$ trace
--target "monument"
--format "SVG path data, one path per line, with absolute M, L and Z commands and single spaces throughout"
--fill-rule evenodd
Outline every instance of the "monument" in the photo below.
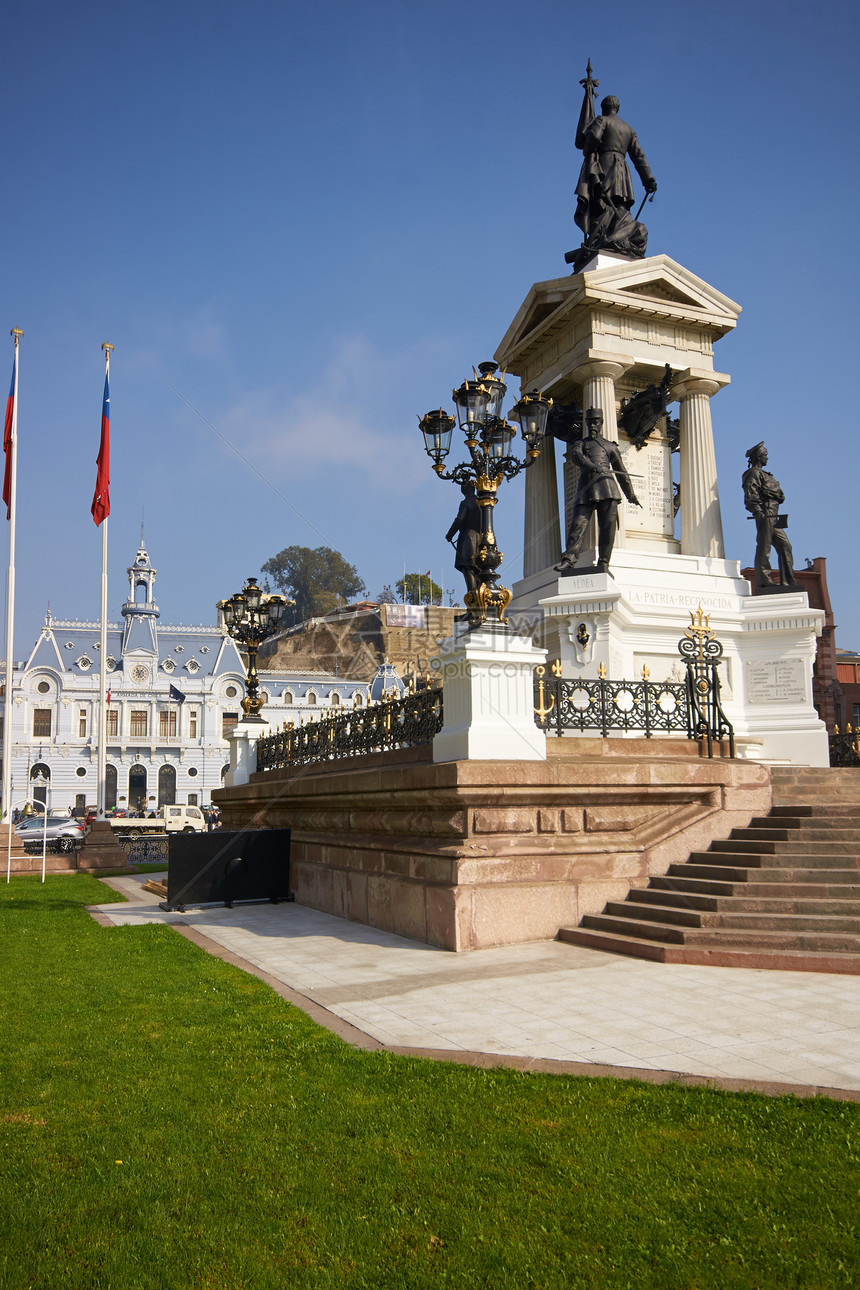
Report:
M 756 521 L 757 537 L 755 560 L 755 586 L 758 594 L 778 592 L 787 588 L 799 589 L 794 573 L 792 548 L 786 534 L 787 516 L 779 514 L 779 505 L 785 501 L 783 492 L 774 476 L 763 468 L 768 464 L 768 453 L 762 440 L 746 453 L 749 465 L 742 478 L 745 507 Z M 779 574 L 779 582 L 775 585 L 770 577 L 771 567 L 769 556 L 774 545 L 777 551 Z
M 627 163 L 628 155 L 652 201 L 658 188 L 635 132 L 630 125 L 619 117 L 620 101 L 612 94 L 603 99 L 599 117 L 594 113 L 594 92 L 600 83 L 593 78 L 589 59 L 586 76 L 580 83 L 585 88 L 575 142 L 584 157 L 576 190 L 577 202 L 575 221 L 586 237 L 578 250 L 568 252 L 565 258 L 578 273 L 601 250 L 611 251 L 624 257 L 639 258 L 645 255 L 648 231 L 638 220 L 630 215 L 634 202 L 634 191 Z
M 710 402 L 731 380 L 714 366 L 714 346 L 737 325 L 741 306 L 666 254 L 645 256 L 647 232 L 632 216 L 633 192 L 626 157 L 630 158 L 649 194 L 657 188 L 634 131 L 618 118 L 617 100 L 604 98 L 599 118 L 590 106 L 596 84 L 589 64 L 577 143 L 583 152 L 574 219 L 586 236 L 580 249 L 565 256 L 574 274 L 533 284 L 494 355 L 500 366 L 521 379 L 523 389 L 539 388 L 555 402 L 541 453 L 525 476 L 524 577 L 514 586 L 509 618 L 561 663 L 564 677 L 636 679 L 645 667 L 656 680 L 670 676 L 680 635 L 701 604 L 723 644 L 722 701 L 734 727 L 740 756 L 775 762 L 828 765 L 827 733 L 812 703 L 812 669 L 823 618 L 793 581 L 790 547 L 771 500 L 755 502 L 760 566 L 768 595 L 755 597 L 736 560 L 726 558 Z M 582 408 L 602 415 L 601 437 L 616 489 L 630 483 L 596 529 L 583 508 L 588 490 Z M 780 585 L 772 584 L 764 566 L 772 542 L 780 560 Z M 554 440 L 567 443 L 560 489 Z M 751 471 L 764 471 L 758 444 Z M 614 532 L 608 513 L 616 509 Z

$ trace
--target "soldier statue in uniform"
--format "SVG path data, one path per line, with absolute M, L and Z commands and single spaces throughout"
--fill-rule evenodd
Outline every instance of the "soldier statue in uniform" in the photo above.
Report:
M 745 506 L 756 521 L 757 539 L 755 558 L 755 580 L 758 587 L 770 588 L 774 585 L 769 576 L 771 570 L 770 555 L 772 546 L 776 548 L 778 561 L 780 586 L 797 586 L 794 573 L 792 548 L 785 531 L 787 520 L 779 515 L 779 506 L 785 499 L 783 491 L 775 477 L 764 469 L 768 461 L 768 455 L 763 440 L 746 452 L 749 465 L 742 478 Z
M 455 534 L 459 534 L 455 544 L 455 568 L 463 574 L 466 583 L 467 593 L 476 591 L 479 581 L 478 553 L 480 548 L 482 533 L 481 510 L 476 499 L 474 482 L 467 480 L 460 485 L 463 496 L 457 515 L 446 535 L 446 541 L 453 542 Z
M 607 572 L 618 525 L 618 505 L 622 498 L 622 491 L 632 505 L 640 506 L 617 445 L 602 436 L 603 414 L 599 409 L 589 408 L 585 417 L 587 436 L 571 447 L 568 457 L 580 471 L 566 547 L 561 562 L 554 567 L 563 574 L 572 572 L 582 551 L 591 517 L 596 511 L 598 523 L 598 572 Z

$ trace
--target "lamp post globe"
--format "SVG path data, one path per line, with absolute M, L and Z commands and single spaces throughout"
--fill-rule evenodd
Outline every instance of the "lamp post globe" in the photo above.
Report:
M 217 603 L 227 632 L 248 654 L 248 666 L 245 684 L 246 695 L 241 704 L 246 721 L 264 724 L 260 713 L 264 702 L 259 693 L 259 684 L 256 666 L 257 653 L 262 642 L 276 632 L 286 607 L 295 603 L 280 595 L 266 593 L 259 587 L 256 578 L 248 577 L 242 591 Z
M 522 395 L 512 412 L 519 422 L 527 451 L 522 461 L 513 454 L 515 430 L 501 414 L 507 387 L 494 362 L 483 362 L 451 395 L 470 459 L 448 470 L 445 466 L 455 421 L 443 408 L 429 412 L 419 421 L 425 449 L 439 478 L 456 482 L 467 493 L 473 492 L 480 516 L 479 527 L 470 530 L 470 543 L 474 553 L 468 558 L 468 569 L 462 561 L 459 543 L 456 567 L 463 571 L 468 586 L 465 598 L 469 628 L 482 626 L 492 610 L 501 624 L 506 623 L 505 611 L 513 596 L 509 588 L 498 585 L 503 554 L 498 550 L 493 524 L 493 516 L 499 485 L 533 464 L 540 454 L 551 402 L 538 390 Z

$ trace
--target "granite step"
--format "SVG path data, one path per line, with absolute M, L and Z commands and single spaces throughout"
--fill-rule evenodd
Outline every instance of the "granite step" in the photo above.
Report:
M 638 940 L 643 939 L 672 944 L 699 945 L 722 945 L 738 948 L 753 948 L 757 946 L 784 949 L 823 951 L 860 954 L 860 933 L 835 929 L 809 927 L 772 928 L 766 927 L 681 926 L 674 923 L 601 915 L 585 915 L 580 926 L 586 929 L 613 933 Z
M 710 861 L 711 853 L 692 853 L 702 859 L 671 865 L 668 871 L 669 876 L 676 877 L 688 876 L 692 878 L 714 879 L 738 882 L 754 881 L 758 883 L 809 882 L 810 868 L 801 866 L 794 868 L 787 866 L 774 867 L 753 864 L 749 865 L 737 864 L 737 857 L 726 856 L 723 864 Z M 837 884 L 856 885 L 858 881 L 858 870 L 853 867 L 849 869 L 827 869 L 822 867 L 816 873 L 814 881 L 830 885 Z
M 785 895 L 773 896 L 758 896 L 741 894 L 735 891 L 724 894 L 709 894 L 687 891 L 676 891 L 664 888 L 649 888 L 630 892 L 625 902 L 614 902 L 633 906 L 652 905 L 656 907 L 718 912 L 723 911 L 769 914 L 821 914 L 860 918 L 860 896 L 851 899 Z
M 860 813 L 860 799 L 848 798 L 838 790 L 823 788 L 815 788 L 801 793 L 788 795 L 781 798 L 775 794 L 776 804 L 789 806 L 791 811 L 796 813 L 800 805 L 808 805 L 814 813 L 850 816 L 856 818 Z
M 806 971 L 860 975 L 860 954 L 836 953 L 814 953 L 807 950 L 779 950 L 766 946 L 751 950 L 724 946 L 671 945 L 654 940 L 641 939 L 579 927 L 563 927 L 558 934 L 558 940 L 582 947 L 636 957 L 657 962 L 753 969 L 759 970 Z
M 853 873 L 856 882 L 860 876 L 860 864 L 853 853 L 846 855 L 842 853 L 827 854 L 792 851 L 786 852 L 714 849 L 708 851 L 691 853 L 690 862 L 697 865 L 728 866 L 760 869 L 766 867 L 777 869 L 825 869 L 835 867 L 836 863 Z
M 860 847 L 854 842 L 828 841 L 823 849 L 820 842 L 805 840 L 805 835 L 802 831 L 797 835 L 792 836 L 790 840 L 780 840 L 756 839 L 751 846 L 752 839 L 738 839 L 732 836 L 727 839 L 712 842 L 708 852 L 733 853 L 754 851 L 763 855 L 777 855 L 790 854 L 800 856 L 815 856 L 825 851 L 827 855 L 850 856 L 860 855 Z
M 815 881 L 784 881 L 770 882 L 754 880 L 735 881 L 695 878 L 685 874 L 667 874 L 652 877 L 648 891 L 660 891 L 720 896 L 763 897 L 773 896 L 784 898 L 858 900 L 860 896 L 860 885 L 847 881 L 824 882 L 822 878 L 831 876 L 823 871 L 817 871 Z M 856 876 L 848 872 L 848 878 Z
M 631 890 L 624 901 L 608 901 L 602 913 L 586 915 L 578 928 L 563 928 L 558 936 L 569 942 L 667 962 L 689 962 L 860 973 L 860 774 L 834 778 L 826 769 L 809 776 L 791 769 L 798 794 L 790 796 L 787 778 L 774 777 L 775 797 L 783 790 L 788 800 L 777 800 L 769 816 L 756 818 L 745 828 L 734 828 L 726 839 L 713 841 L 707 851 L 693 851 L 686 862 L 672 864 L 665 875 L 653 875 L 647 888 Z M 857 795 L 857 801 L 846 799 L 846 792 Z
M 777 931 L 842 932 L 860 935 L 860 914 L 845 909 L 834 913 L 817 910 L 808 912 L 740 910 L 731 906 L 717 910 L 697 910 L 687 907 L 664 904 L 658 905 L 638 901 L 616 902 L 609 901 L 600 917 L 634 918 L 674 926 L 738 929 L 744 931 L 757 928 L 763 931 Z
M 847 826 L 843 818 L 829 819 L 822 817 L 811 817 L 807 820 L 788 821 L 784 820 L 779 821 L 780 828 L 767 828 L 757 825 L 754 820 L 747 829 L 734 828 L 729 836 L 731 840 L 743 839 L 769 841 L 790 841 L 801 838 L 805 842 L 820 841 L 828 844 L 832 842 L 846 842 L 860 845 L 860 826 Z

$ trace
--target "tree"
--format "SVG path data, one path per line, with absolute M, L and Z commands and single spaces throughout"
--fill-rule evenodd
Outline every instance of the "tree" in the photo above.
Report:
M 364 584 L 355 567 L 349 564 L 339 552 L 324 546 L 315 549 L 299 546 L 289 546 L 263 564 L 261 571 L 274 584 L 277 589 L 296 601 L 295 609 L 285 614 L 285 622 L 296 622 L 331 612 L 343 606 L 349 599 L 363 590 Z
M 442 604 L 443 590 L 427 575 L 415 573 L 408 573 L 397 582 L 394 587 L 398 595 L 407 603 L 417 605 Z
M 391 589 L 390 584 L 385 584 L 382 591 L 377 596 L 375 601 L 379 604 L 393 604 L 397 603 L 397 599 Z

